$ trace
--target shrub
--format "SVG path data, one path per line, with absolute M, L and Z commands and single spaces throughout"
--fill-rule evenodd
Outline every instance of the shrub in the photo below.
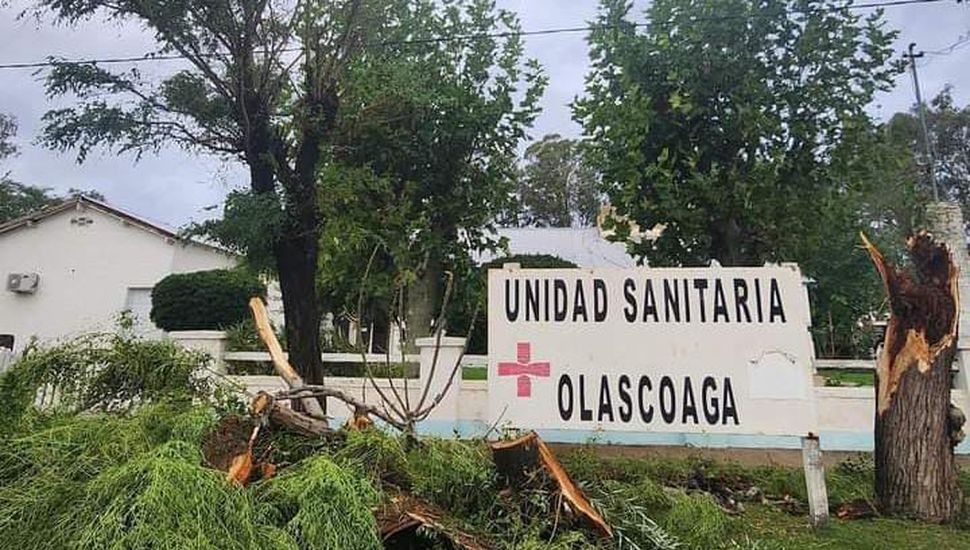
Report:
M 125 334 L 91 334 L 49 347 L 40 347 L 29 350 L 22 359 L 0 377 L 0 399 L 5 404 L 0 410 L 0 434 L 17 429 L 18 422 L 40 401 L 42 405 L 65 413 L 95 410 L 126 410 L 145 402 L 207 398 L 212 395 L 213 383 L 199 371 L 209 360 L 205 355 L 182 348 L 171 342 L 139 339 Z
M 553 269 L 574 268 L 579 267 L 574 263 L 554 255 L 544 254 L 519 254 L 495 259 L 482 265 L 483 270 L 491 268 L 501 268 L 504 264 L 511 263 L 518 263 L 522 269 Z
M 169 275 L 156 284 L 152 292 L 151 320 L 160 328 L 167 331 L 222 329 L 249 318 L 248 301 L 253 296 L 265 296 L 265 287 L 255 275 L 241 270 L 212 270 Z

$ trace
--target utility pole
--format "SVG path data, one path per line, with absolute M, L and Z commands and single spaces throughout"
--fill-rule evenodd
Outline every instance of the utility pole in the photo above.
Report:
M 914 53 L 915 43 L 910 43 L 908 47 L 908 54 L 903 54 L 903 57 L 909 60 L 913 80 L 918 111 L 918 115 L 924 139 L 925 150 L 929 163 L 929 174 L 933 190 L 934 200 L 939 202 L 938 186 L 935 171 L 935 157 L 929 136 L 925 113 L 925 106 L 922 99 L 916 64 L 916 59 L 924 57 L 925 52 Z

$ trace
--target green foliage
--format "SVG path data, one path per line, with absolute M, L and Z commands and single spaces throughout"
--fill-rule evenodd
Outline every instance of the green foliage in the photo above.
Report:
M 0 411 L 0 432 L 17 429 L 18 424 L 39 399 L 43 405 L 49 405 L 60 411 L 126 410 L 142 403 L 169 400 L 187 400 L 212 396 L 213 384 L 200 370 L 206 367 L 210 359 L 205 355 L 186 350 L 171 342 L 140 339 L 123 333 L 86 335 L 53 346 L 28 349 L 23 358 L 0 377 L 0 398 L 6 404 Z
M 325 456 L 315 456 L 286 471 L 281 475 L 270 480 L 259 489 L 259 499 L 272 508 L 275 522 L 294 538 L 301 549 L 331 548 L 354 549 L 382 549 L 372 509 L 380 502 L 379 494 L 366 477 L 360 475 L 356 469 L 345 467 Z
M 891 62 L 894 32 L 885 29 L 881 12 L 865 15 L 835 8 L 836 1 L 808 2 L 797 0 L 659 0 L 647 7 L 645 31 L 639 31 L 628 0 L 602 0 L 597 29 L 589 37 L 592 66 L 584 96 L 575 104 L 575 116 L 584 126 L 593 167 L 602 175 L 604 188 L 617 213 L 645 228 L 666 225 L 658 240 L 627 243 L 632 252 L 656 266 L 703 266 L 714 260 L 729 266 L 757 266 L 767 262 L 799 262 L 805 274 L 813 279 L 814 325 L 820 355 L 866 355 L 873 351 L 869 317 L 878 314 L 881 289 L 866 256 L 858 247 L 858 230 L 874 233 L 891 256 L 897 253 L 925 198 L 917 189 L 911 152 L 870 120 L 866 110 L 876 93 L 890 88 L 900 68 Z M 628 232 L 629 222 L 611 220 L 620 236 Z
M 12 180 L 5 174 L 0 173 L 0 223 L 14 219 L 58 202 L 59 199 L 50 194 L 49 189 L 22 184 Z
M 637 484 L 625 484 L 610 480 L 596 486 L 590 496 L 595 506 L 604 514 L 604 518 L 613 526 L 620 548 L 628 547 L 634 550 L 646 549 L 671 550 L 681 547 L 679 540 L 658 524 L 654 518 L 661 517 L 669 511 L 674 503 L 674 499 L 667 494 L 663 488 L 648 478 L 641 478 Z
M 276 274 L 274 247 L 284 229 L 283 224 L 286 218 L 276 197 L 239 190 L 233 190 L 227 194 L 223 208 L 223 214 L 221 218 L 190 224 L 185 231 L 186 236 L 208 238 L 234 252 L 245 256 L 248 267 L 258 273 Z
M 281 531 L 259 523 L 259 513 L 250 495 L 227 484 L 222 473 L 201 466 L 201 455 L 197 448 L 181 441 L 173 441 L 117 467 L 105 471 L 90 482 L 71 522 L 79 525 L 73 546 L 80 549 L 114 547 L 137 549 L 162 548 L 218 548 L 223 549 L 296 548 Z
M 494 259 L 481 265 L 484 270 L 495 268 L 501 268 L 504 264 L 513 263 L 517 263 L 523 269 L 557 269 L 576 268 L 578 266 L 572 262 L 563 259 L 557 256 L 548 254 L 517 254 Z
M 14 118 L 6 114 L 0 113 L 0 161 L 4 160 L 18 153 L 18 148 L 12 141 L 17 132 L 17 124 Z M 0 223 L 4 220 L 0 218 Z
M 152 291 L 152 301 L 151 320 L 160 328 L 167 331 L 187 330 L 222 329 L 251 318 L 248 307 L 249 299 L 254 296 L 265 296 L 266 288 L 257 276 L 245 271 L 219 269 L 169 275 L 157 283 Z
M 710 495 L 703 493 L 680 494 L 676 493 L 673 496 L 674 503 L 664 519 L 664 526 L 673 533 L 689 547 L 698 549 L 715 548 L 724 545 L 729 538 L 730 528 L 729 519 Z
M 600 201 L 597 176 L 584 159 L 584 143 L 554 134 L 545 136 L 540 140 L 531 144 L 525 151 L 524 166 L 520 171 L 517 191 L 518 203 L 513 206 L 505 223 L 518 226 L 557 227 L 589 226 L 595 223 Z
M 408 462 L 414 495 L 424 498 L 461 517 L 469 517 L 490 509 L 495 501 L 495 473 L 490 454 L 484 443 L 441 439 L 428 439 L 408 452 Z
M 401 439 L 393 436 L 379 429 L 370 429 L 349 431 L 343 446 L 335 453 L 334 458 L 339 462 L 353 466 L 366 475 L 370 476 L 376 482 L 386 481 L 400 486 L 409 484 L 408 458 Z
M 183 448 L 198 448 L 203 435 L 211 429 L 216 419 L 210 408 L 165 402 L 142 407 L 134 414 L 30 415 L 18 433 L 6 433 L 0 446 L 0 535 L 6 544 L 20 548 L 62 548 L 83 547 L 82 540 L 104 536 L 92 520 L 104 510 L 89 501 L 104 490 L 93 488 L 94 479 L 104 481 L 131 462 L 150 455 L 157 447 L 173 440 L 182 441 Z M 199 468 L 201 458 L 195 451 L 190 466 L 206 476 L 214 476 L 219 484 L 224 485 L 219 474 Z M 123 492 L 107 494 L 97 498 L 139 498 L 129 492 L 133 487 L 125 487 Z M 193 493 L 183 491 L 178 498 L 191 500 Z M 162 538 L 171 534 L 158 533 Z
M 970 230 L 970 135 L 970 105 L 959 107 L 954 103 L 952 87 L 947 86 L 924 107 L 926 123 L 935 163 L 935 173 L 941 199 L 955 200 L 963 209 L 965 223 Z M 932 187 L 929 171 L 931 163 L 925 154 L 926 146 L 918 120 L 917 105 L 908 113 L 898 113 L 894 115 L 888 125 L 892 134 L 909 148 L 920 160 L 920 178 L 924 192 L 931 193 Z

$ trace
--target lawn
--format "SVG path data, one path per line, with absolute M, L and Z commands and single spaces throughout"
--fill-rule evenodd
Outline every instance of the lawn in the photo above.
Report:
M 815 531 L 808 525 L 807 518 L 789 514 L 769 505 L 751 505 L 738 521 L 739 527 L 751 533 L 751 538 L 774 544 L 776 548 L 866 550 L 880 548 L 933 549 L 970 549 L 970 531 L 949 527 L 909 521 L 877 518 L 873 519 L 845 521 L 834 519 L 824 528 Z
M 595 501 L 606 489 L 636 495 L 647 514 L 686 548 L 832 549 L 917 548 L 947 549 L 970 548 L 970 530 L 964 517 L 954 526 L 943 526 L 912 521 L 882 518 L 840 520 L 833 517 L 827 526 L 817 530 L 810 527 L 804 504 L 806 499 L 801 469 L 769 466 L 747 468 L 734 464 L 699 458 L 675 459 L 641 458 L 600 458 L 592 446 L 564 455 L 564 463 Z M 872 457 L 860 455 L 826 471 L 832 512 L 843 503 L 858 500 L 872 501 Z M 970 494 L 970 472 L 964 472 L 961 478 L 965 494 Z M 741 502 L 740 508 L 731 504 L 729 498 Z
M 837 369 L 819 369 L 817 374 L 824 377 L 826 386 L 874 386 L 874 371 L 857 371 Z

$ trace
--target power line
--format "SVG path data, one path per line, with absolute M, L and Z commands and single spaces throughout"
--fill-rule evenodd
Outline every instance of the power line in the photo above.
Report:
M 928 51 L 924 52 L 929 55 L 938 56 L 943 56 L 950 55 L 970 42 L 970 32 L 962 35 L 954 42 L 948 46 L 937 50 Z
M 593 25 L 542 29 L 527 31 L 512 31 L 443 36 L 395 41 L 387 41 L 369 44 L 366 46 L 375 47 L 400 46 L 452 42 L 494 38 L 532 37 L 615 29 L 623 29 L 644 27 L 650 24 L 645 22 L 629 22 L 619 25 Z M 157 54 L 152 53 L 139 56 L 62 60 L 50 58 L 46 61 L 5 63 L 0 65 L 0 69 L 38 69 L 65 64 L 103 64 L 136 63 L 177 60 L 185 59 L 185 56 L 176 54 Z M 873 9 L 939 3 L 947 0 L 889 0 L 889 1 L 861 3 L 802 10 L 791 10 L 786 13 L 808 15 L 851 10 Z M 754 14 L 727 14 L 714 17 L 695 17 L 693 21 L 710 21 L 744 19 L 769 16 Z M 300 51 L 302 48 L 283 48 L 282 52 Z M 217 57 L 223 53 L 202 54 L 206 57 Z

